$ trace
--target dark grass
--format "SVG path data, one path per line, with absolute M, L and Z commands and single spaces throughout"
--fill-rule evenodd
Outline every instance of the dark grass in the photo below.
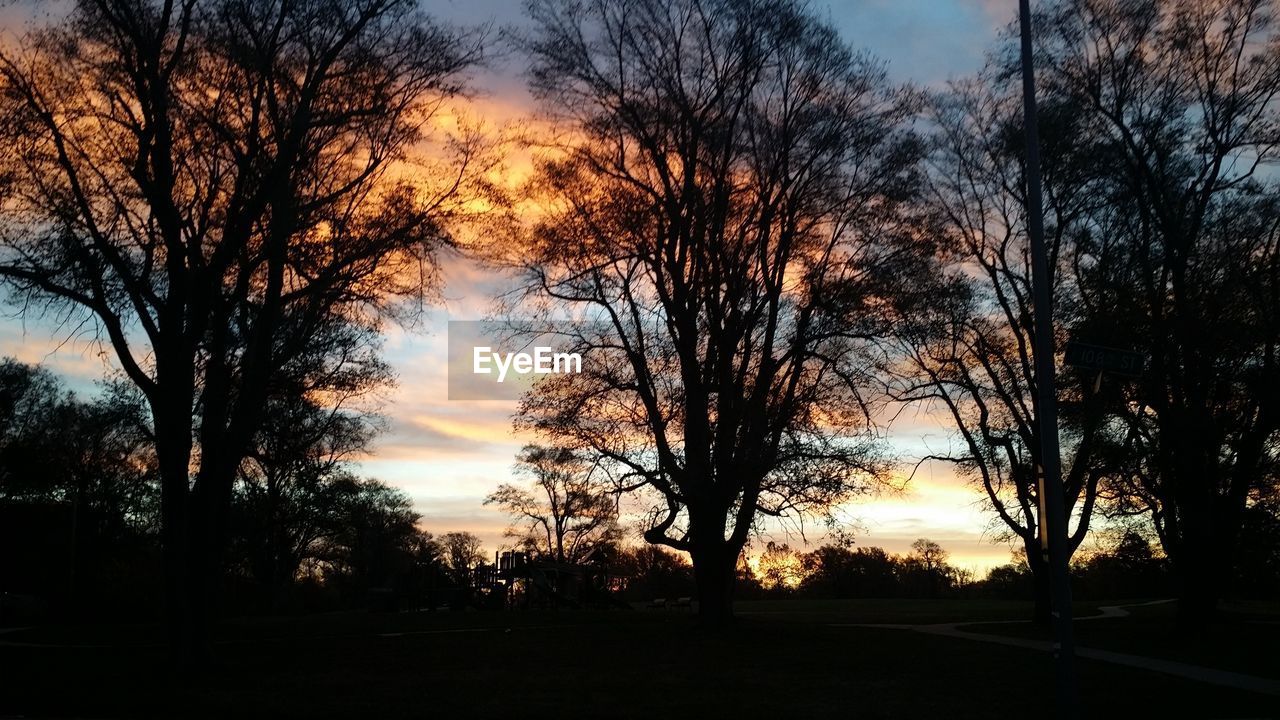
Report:
M 1176 620 L 1176 605 L 1168 604 L 1125 608 L 1131 613 L 1129 617 L 1082 620 L 1073 624 L 1075 643 L 1080 646 L 1171 660 L 1265 677 L 1280 678 L 1280 617 L 1275 606 L 1260 603 L 1228 605 L 1223 608 L 1216 620 L 1207 626 L 1191 629 L 1181 627 Z M 963 628 L 968 631 L 1037 639 L 1048 639 L 1048 629 L 1029 624 L 979 624 Z M 1280 715 L 1280 697 L 1273 715 Z M 1124 604 L 1126 600 L 1102 604 Z
M 732 630 L 716 633 L 699 632 L 689 612 L 372 614 L 229 622 L 220 632 L 216 666 L 202 679 L 186 680 L 167 667 L 163 649 L 140 642 L 156 639 L 154 627 L 47 629 L 0 636 L 4 640 L 71 637 L 80 642 L 130 639 L 135 645 L 73 648 L 0 647 L 0 716 L 107 718 L 111 717 L 506 718 L 555 717 L 677 718 L 696 717 L 982 718 L 1047 716 L 1051 675 L 1048 654 L 903 631 L 841 627 L 802 619 L 805 613 L 844 622 L 915 622 L 920 618 L 950 618 L 960 610 L 984 618 L 1020 607 L 967 607 L 936 601 L 895 603 L 856 601 L 809 607 L 797 602 L 788 616 L 786 604 L 742 604 L 743 618 Z M 1087 717 L 1273 717 L 1276 700 L 1121 667 L 1082 662 L 1080 672 Z
M 737 612 L 741 617 L 771 619 L 783 622 L 879 624 L 926 624 L 960 622 L 999 621 L 1032 617 L 1032 604 L 1026 601 L 953 599 L 938 600 L 914 599 L 802 600 L 780 599 L 737 603 Z M 1074 610 L 1077 614 L 1093 614 L 1097 612 L 1097 603 L 1075 603 Z

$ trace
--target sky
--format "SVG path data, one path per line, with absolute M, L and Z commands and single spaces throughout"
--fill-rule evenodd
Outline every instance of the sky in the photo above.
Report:
M 511 480 L 514 454 L 527 439 L 514 436 L 510 425 L 515 402 L 448 400 L 447 395 L 445 334 L 448 320 L 479 320 L 490 310 L 493 294 L 508 282 L 501 275 L 461 256 L 443 259 L 443 301 L 412 328 L 388 326 L 385 352 L 399 379 L 395 389 L 387 393 L 383 409 L 389 428 L 359 465 L 359 471 L 404 489 L 411 497 L 426 529 L 436 534 L 463 529 L 480 535 L 490 552 L 499 547 L 507 518 L 482 500 L 500 483 Z M 892 79 L 932 87 L 977 70 L 998 31 L 1015 16 L 1015 0 L 856 0 L 817 2 L 813 6 L 828 16 L 852 47 L 866 50 L 886 62 Z M 953 476 L 944 463 L 922 464 L 902 493 L 875 495 L 840 510 L 860 546 L 879 546 L 902 554 L 917 537 L 934 539 L 950 552 L 953 564 L 980 572 L 1009 560 L 1009 546 L 993 542 L 993 527 L 976 488 Z M 91 393 L 96 380 L 113 369 L 111 357 L 95 340 L 94 329 L 5 307 L 0 322 L 0 354 L 43 365 L 62 375 L 74 390 Z M 516 121 L 533 107 L 521 79 L 519 58 L 497 58 L 472 78 L 477 91 L 471 111 L 493 125 Z M 461 25 L 517 26 L 523 17 L 521 0 L 433 0 L 424 6 L 441 20 Z M 890 442 L 907 460 L 948 445 L 949 430 L 926 416 L 903 414 L 889 427 Z M 798 549 L 813 548 L 824 539 L 820 527 L 802 537 L 778 532 L 774 538 Z M 0 0 L 0 28 L 6 36 L 19 28 L 24 11 Z

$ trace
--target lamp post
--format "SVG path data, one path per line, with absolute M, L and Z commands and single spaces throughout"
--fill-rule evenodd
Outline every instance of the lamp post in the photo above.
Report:
M 1040 159 L 1029 0 L 1019 0 L 1026 156 L 1027 220 L 1031 250 L 1034 309 L 1034 348 L 1041 464 L 1041 523 L 1047 546 L 1050 579 L 1057 716 L 1067 718 L 1078 717 L 1075 681 L 1070 587 L 1068 579 L 1067 524 L 1061 476 L 1057 413 L 1052 308 L 1052 289 L 1044 238 Z

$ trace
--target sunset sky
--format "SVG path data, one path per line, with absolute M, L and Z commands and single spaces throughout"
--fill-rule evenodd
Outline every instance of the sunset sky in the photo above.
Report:
M 510 479 L 514 454 L 524 441 L 511 433 L 512 401 L 449 401 L 446 394 L 445 328 L 448 320 L 479 320 L 489 310 L 492 296 L 507 280 L 467 259 L 450 256 L 444 263 L 444 302 L 412 329 L 389 327 L 385 350 L 400 380 L 384 406 L 390 428 L 360 465 L 363 473 L 403 488 L 411 495 L 428 531 L 470 530 L 482 536 L 490 552 L 500 545 L 507 518 L 481 501 L 499 483 Z M 934 86 L 976 70 L 998 31 L 1016 12 L 1015 0 L 848 0 L 844 2 L 815 2 L 843 32 L 848 43 L 884 59 L 894 80 Z M 991 543 L 994 530 L 976 489 L 953 477 L 947 465 L 922 465 L 904 494 L 870 498 L 844 509 L 860 543 L 903 553 L 915 538 L 930 537 L 951 552 L 954 565 L 982 571 L 1009 558 L 1009 546 Z M 66 377 L 74 389 L 92 394 L 95 381 L 112 368 L 109 355 L 94 342 L 94 327 L 66 325 L 50 318 L 20 317 L 9 307 L 0 323 L 0 353 L 43 365 Z M 532 108 L 516 58 L 500 58 L 474 77 L 479 93 L 470 111 L 496 127 L 517 121 Z M 437 0 L 426 4 L 442 20 L 465 25 L 492 23 L 496 28 L 521 22 L 521 0 Z M 949 432 L 927 418 L 905 412 L 890 428 L 895 447 L 908 459 L 904 473 L 927 448 L 946 448 Z M 22 10 L 0 4 L 0 21 L 7 36 L 20 29 Z M 802 547 L 801 537 L 780 535 L 776 538 Z M 819 528 L 807 536 L 811 547 L 823 538 Z

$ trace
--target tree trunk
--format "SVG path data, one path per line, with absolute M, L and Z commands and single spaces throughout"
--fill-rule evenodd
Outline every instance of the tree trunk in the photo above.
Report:
M 1041 558 L 1030 562 L 1032 578 L 1034 607 L 1033 612 L 1033 622 L 1039 625 L 1049 627 L 1052 621 L 1052 601 L 1050 575 L 1048 565 Z
M 202 457 L 202 469 L 193 488 L 189 481 L 190 436 L 188 428 L 162 429 L 163 423 L 157 422 L 157 451 L 161 457 L 162 499 L 162 544 L 166 624 L 171 660 L 176 670 L 201 669 L 212 660 L 211 630 L 213 615 L 221 589 L 222 552 L 225 540 L 226 516 L 230 500 L 231 471 L 219 466 L 210 472 L 210 456 Z M 182 435 L 186 436 L 186 452 L 184 457 Z
M 228 532 L 227 528 L 235 466 L 226 459 L 226 449 L 216 448 L 202 456 L 200 472 L 192 492 L 192 514 L 188 544 L 190 576 L 188 604 L 191 610 L 191 644 L 195 652 L 194 661 L 197 666 L 206 666 L 212 659 L 212 631 L 223 588 L 223 564 Z
M 155 413 L 156 448 L 161 479 L 161 532 L 164 609 L 167 640 L 171 661 L 176 669 L 191 665 L 195 655 L 192 643 L 190 600 L 190 569 L 188 560 L 189 524 L 189 468 L 191 440 L 189 428 L 166 420 L 163 414 Z
M 1222 581 L 1227 577 L 1219 568 L 1232 564 L 1230 548 L 1221 546 L 1216 515 L 1219 499 L 1216 491 L 1203 477 L 1207 463 L 1201 462 L 1189 469 L 1200 473 L 1192 474 L 1183 468 L 1185 475 L 1179 479 L 1181 493 L 1177 499 L 1180 516 L 1180 535 L 1175 567 L 1178 580 L 1178 594 L 1177 619 L 1180 627 L 1192 629 L 1203 627 L 1211 621 L 1215 612 Z M 1192 461 L 1201 460 L 1202 453 L 1191 456 Z M 1194 440 L 1189 437 L 1185 445 L 1189 446 Z
M 1236 457 L 1236 466 L 1229 470 L 1216 460 L 1218 442 L 1204 443 L 1204 433 L 1198 428 L 1209 423 L 1203 420 L 1196 429 L 1182 433 L 1178 453 L 1173 454 L 1168 473 L 1177 481 L 1174 485 L 1176 506 L 1178 513 L 1178 529 L 1170 549 L 1168 539 L 1162 538 L 1178 579 L 1178 623 L 1185 629 L 1200 629 L 1210 624 L 1216 617 L 1219 600 L 1229 590 L 1240 531 L 1249 491 L 1257 477 L 1258 455 L 1243 454 Z
M 738 553 L 731 548 L 728 542 L 721 539 L 718 543 L 713 540 L 693 546 L 692 556 L 697 594 L 699 623 L 706 628 L 715 629 L 726 627 L 733 622 L 733 592 L 736 581 L 736 569 Z
M 1178 590 L 1177 619 L 1180 626 L 1187 629 L 1200 629 L 1211 623 L 1216 613 L 1218 602 L 1232 564 L 1232 548 L 1210 536 L 1206 529 L 1193 535 L 1184 535 L 1177 568 Z M 1184 525 L 1184 533 L 1199 524 Z
M 1049 626 L 1053 620 L 1053 597 L 1048 570 L 1048 563 L 1044 558 L 1039 541 L 1023 543 L 1024 549 L 1027 553 L 1027 564 L 1032 572 L 1032 599 L 1036 605 L 1032 613 L 1032 621 L 1038 625 Z
M 1188 629 L 1202 628 L 1211 622 L 1216 612 L 1218 598 L 1211 579 L 1211 573 L 1204 568 L 1183 567 L 1179 575 L 1179 595 L 1177 605 L 1177 619 L 1179 626 Z

